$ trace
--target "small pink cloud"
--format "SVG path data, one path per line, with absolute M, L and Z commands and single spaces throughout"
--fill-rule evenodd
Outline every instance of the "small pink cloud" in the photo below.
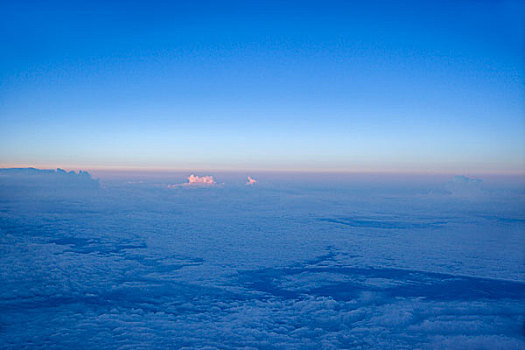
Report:
M 246 185 L 254 185 L 257 181 L 251 177 L 249 175 L 248 177 L 248 183 L 247 181 Z
M 202 176 L 202 177 L 192 174 L 188 177 L 188 185 L 211 185 L 216 184 L 215 179 L 214 181 L 213 176 Z
M 169 188 L 175 188 L 181 186 L 206 186 L 215 185 L 216 183 L 213 177 L 214 176 L 200 176 L 192 174 L 188 177 L 188 182 L 184 183 L 177 184 L 173 184 L 166 186 Z

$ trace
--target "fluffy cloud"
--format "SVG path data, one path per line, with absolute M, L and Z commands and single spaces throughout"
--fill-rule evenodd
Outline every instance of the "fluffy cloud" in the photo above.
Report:
M 206 186 L 215 185 L 216 183 L 213 177 L 214 176 L 200 176 L 192 174 L 187 178 L 188 182 L 180 184 L 168 185 L 168 188 L 174 188 L 180 186 Z
M 248 180 L 246 184 L 247 185 L 252 185 L 256 183 L 257 181 L 251 177 L 249 176 L 248 175 Z
M 211 185 L 216 184 L 215 179 L 214 181 L 213 176 L 202 176 L 202 177 L 192 174 L 188 177 L 188 184 L 191 185 Z

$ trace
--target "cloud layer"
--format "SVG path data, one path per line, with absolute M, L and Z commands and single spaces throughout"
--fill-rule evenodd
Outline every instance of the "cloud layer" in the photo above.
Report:
M 159 191 L 159 182 L 134 185 L 105 182 L 102 190 L 80 196 L 77 192 L 36 192 L 8 185 L 0 176 L 0 337 L 1 348 L 81 348 L 85 343 L 94 344 L 103 349 L 174 348 L 356 349 L 427 348 L 478 349 L 525 349 L 522 333 L 524 307 L 523 255 L 525 220 L 523 216 L 524 195 L 480 197 L 474 202 L 451 196 L 439 197 L 401 190 L 390 196 L 337 187 L 337 191 L 308 187 L 288 191 L 270 181 L 256 191 L 244 191 L 237 186 L 225 186 L 219 191 Z M 192 175 L 186 184 L 214 185 L 213 177 Z

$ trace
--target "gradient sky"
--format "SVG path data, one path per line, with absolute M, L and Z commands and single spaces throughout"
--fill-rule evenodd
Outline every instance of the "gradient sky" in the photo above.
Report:
M 525 173 L 525 1 L 296 1 L 240 1 L 236 2 L 178 1 L 12 1 L 0 2 L 0 166 L 28 166 L 78 168 L 251 169 L 489 173 Z

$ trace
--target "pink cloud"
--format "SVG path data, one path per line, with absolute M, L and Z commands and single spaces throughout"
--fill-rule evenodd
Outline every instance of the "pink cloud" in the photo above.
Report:
M 214 181 L 213 176 L 202 176 L 202 177 L 192 174 L 188 177 L 188 185 L 211 185 L 216 184 L 215 179 Z
M 247 181 L 246 185 L 252 185 L 256 183 L 257 181 L 251 177 L 249 175 L 248 178 L 248 183 Z
M 173 184 L 166 186 L 169 188 L 175 188 L 181 186 L 204 186 L 215 185 L 216 183 L 213 177 L 214 176 L 200 176 L 192 174 L 188 177 L 188 182 L 184 183 L 177 184 Z

